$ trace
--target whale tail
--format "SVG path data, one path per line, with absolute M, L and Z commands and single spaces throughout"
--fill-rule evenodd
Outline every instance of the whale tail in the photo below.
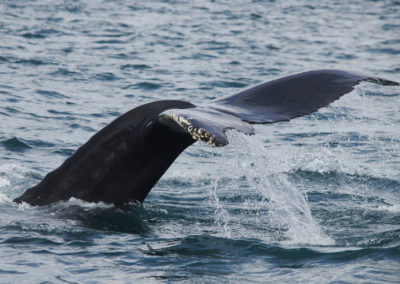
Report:
M 192 136 L 196 140 L 202 140 L 213 146 L 223 146 L 229 144 L 225 133 L 226 129 L 234 129 L 245 134 L 255 134 L 251 124 L 267 124 L 276 122 L 285 121 L 312 113 L 338 99 L 343 95 L 353 90 L 356 85 L 363 81 L 375 83 L 383 85 L 398 86 L 397 82 L 357 73 L 339 70 L 315 70 L 285 77 L 257 85 L 233 95 L 213 101 L 205 105 L 190 109 L 168 110 L 161 114 L 160 119 L 163 122 L 173 121 Z
M 223 146 L 229 143 L 225 133 L 228 128 L 250 135 L 255 133 L 252 124 L 264 124 L 285 121 L 314 112 L 353 90 L 355 85 L 363 81 L 367 81 L 384 85 L 400 85 L 396 82 L 353 72 L 337 70 L 317 70 L 285 77 L 255 86 L 228 97 L 212 101 L 202 106 L 196 106 L 190 103 L 181 101 L 158 101 L 140 106 L 122 115 L 97 133 L 58 168 L 46 175 L 42 181 L 14 200 L 16 202 L 26 202 L 33 205 L 44 205 L 74 197 L 91 202 L 100 202 L 113 203 L 118 206 L 130 202 L 143 202 L 150 190 L 183 150 L 198 140 L 214 146 Z

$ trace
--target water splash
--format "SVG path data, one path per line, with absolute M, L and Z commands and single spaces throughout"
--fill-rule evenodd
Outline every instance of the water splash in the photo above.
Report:
M 215 204 L 215 209 L 214 213 L 217 217 L 215 220 L 216 225 L 223 228 L 223 233 L 224 237 L 229 238 L 233 237 L 232 236 L 232 228 L 228 225 L 232 222 L 231 217 L 229 213 L 223 206 L 219 200 L 218 193 L 217 195 L 218 182 L 218 178 L 216 178 L 212 183 L 211 187 L 209 192 L 213 199 L 209 201 L 209 205 L 211 205 Z
M 10 185 L 10 180 L 5 177 L 0 177 L 0 188 L 10 186 L 11 184 Z
M 263 239 L 268 242 L 277 242 L 288 245 L 306 244 L 313 245 L 331 245 L 335 242 L 324 233 L 317 221 L 313 217 L 306 197 L 302 192 L 298 185 L 292 183 L 288 178 L 287 173 L 290 169 L 289 156 L 285 156 L 282 152 L 278 154 L 265 149 L 263 143 L 251 137 L 231 131 L 228 133 L 230 144 L 225 150 L 230 154 L 220 157 L 215 163 L 216 178 L 210 189 L 210 203 L 214 203 L 216 219 L 215 223 L 223 228 L 225 236 L 233 237 L 237 234 Z M 232 204 L 227 197 L 234 192 L 238 196 L 252 196 L 247 191 L 253 191 L 257 196 L 252 198 L 244 197 L 241 204 Z M 229 175 L 233 179 L 222 182 L 220 177 Z M 241 188 L 246 188 L 246 194 L 241 193 Z M 253 227 L 250 231 L 246 229 L 249 225 Z M 234 214 L 238 210 L 240 214 Z
M 29 171 L 28 169 L 18 164 L 12 163 L 4 163 L 0 165 L 0 194 L 4 194 L 7 198 L 12 199 L 20 194 L 20 188 L 27 188 L 31 182 L 32 177 L 28 175 Z
M 11 198 L 10 200 L 5 194 L 0 193 L 0 204 L 8 203 L 11 202 Z M 0 181 L 1 183 L 1 179 Z

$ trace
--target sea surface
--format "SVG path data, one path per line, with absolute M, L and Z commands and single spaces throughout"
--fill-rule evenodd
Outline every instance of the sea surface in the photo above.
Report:
M 123 210 L 104 204 L 88 203 L 75 199 L 41 208 L 11 202 L 58 166 L 95 133 L 123 113 L 141 104 L 162 99 L 178 99 L 200 104 L 235 93 L 252 85 L 295 73 L 314 69 L 331 68 L 351 70 L 400 81 L 400 1 L 256 1 L 244 0 L 188 1 L 0 0 L 0 283 L 400 283 L 400 88 L 363 83 L 341 99 L 313 114 L 287 122 L 255 126 L 256 136 L 245 136 L 230 130 L 230 144 L 219 149 L 198 142 L 184 152 L 161 179 L 141 206 L 133 204 Z

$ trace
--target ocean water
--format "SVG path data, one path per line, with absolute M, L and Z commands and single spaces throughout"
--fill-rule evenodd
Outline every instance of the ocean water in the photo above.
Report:
M 40 181 L 47 172 L 55 168 L 96 132 L 123 113 L 141 104 L 160 99 L 177 99 L 199 104 L 234 93 L 249 86 L 293 73 L 322 68 L 353 70 L 400 81 L 400 1 L 245 1 L 161 1 L 1 0 L 0 5 L 0 283 L 382 283 L 400 283 L 400 87 L 386 87 L 364 83 L 338 101 L 314 114 L 288 122 L 254 127 L 257 135 L 248 137 L 230 130 L 230 144 L 220 149 L 197 142 L 181 155 L 153 189 L 142 206 L 132 205 L 125 210 L 116 209 L 109 205 L 87 203 L 76 199 L 43 207 L 15 204 L 11 200 Z

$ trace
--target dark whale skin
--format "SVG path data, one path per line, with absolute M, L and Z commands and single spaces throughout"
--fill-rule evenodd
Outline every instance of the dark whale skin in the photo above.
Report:
M 73 197 L 91 202 L 98 202 L 113 203 L 118 206 L 128 202 L 142 202 L 153 186 L 183 150 L 195 142 L 190 135 L 183 133 L 176 133 L 156 121 L 160 112 L 172 108 L 186 108 L 195 106 L 186 102 L 173 100 L 153 102 L 140 106 L 119 117 L 93 136 L 59 167 L 46 175 L 40 183 L 29 189 L 21 196 L 13 201 L 18 202 L 26 202 L 32 205 L 43 205 L 63 200 L 67 200 Z

